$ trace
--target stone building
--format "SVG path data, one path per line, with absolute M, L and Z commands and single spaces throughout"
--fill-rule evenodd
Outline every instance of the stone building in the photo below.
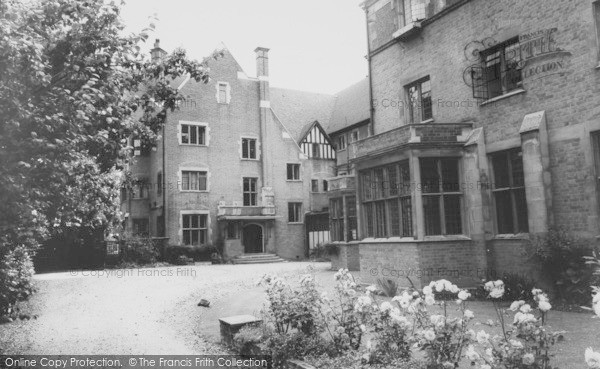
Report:
M 122 210 L 126 216 L 126 229 L 132 233 L 166 238 L 169 245 L 223 245 L 225 257 L 230 258 L 249 253 L 273 253 L 287 259 L 305 258 L 308 254 L 307 229 L 304 224 L 313 216 L 327 219 L 327 180 L 335 175 L 335 152 L 321 124 L 329 122 L 334 102 L 333 96 L 270 87 L 268 49 L 256 48 L 257 77 L 249 77 L 226 48 L 222 57 L 209 62 L 210 82 L 205 84 L 186 79 L 174 82 L 187 98 L 175 112 L 169 114 L 160 141 L 149 151 L 139 150 L 139 141 L 133 140 L 135 154 L 134 161 L 129 169 L 134 177 L 140 180 L 139 185 L 122 193 Z M 152 53 L 154 59 L 166 55 L 157 43 Z
M 345 238 L 340 243 L 341 253 L 359 252 L 361 277 L 367 281 L 385 278 L 408 284 L 407 276 L 418 285 L 435 279 L 448 278 L 464 286 L 474 286 L 477 281 L 505 272 L 530 273 L 532 268 L 522 254 L 530 236 L 543 234 L 553 227 L 562 227 L 582 237 L 593 238 L 600 233 L 598 185 L 600 161 L 600 1 L 585 0 L 563 1 L 507 0 L 499 1 L 471 0 L 366 0 L 363 5 L 367 14 L 368 52 L 372 104 L 371 127 L 373 135 L 348 144 L 346 159 L 354 174 L 333 179 L 330 183 L 342 182 L 345 193 L 353 193 L 356 199 L 358 242 Z

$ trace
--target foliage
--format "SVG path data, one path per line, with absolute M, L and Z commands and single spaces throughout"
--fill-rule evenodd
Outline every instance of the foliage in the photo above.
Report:
M 339 253 L 339 246 L 334 243 L 328 243 L 324 244 L 319 243 L 315 247 L 311 249 L 309 257 L 314 260 L 323 260 L 321 259 L 329 260 L 333 256 L 337 256 Z
M 504 273 L 501 278 L 504 284 L 504 293 L 500 300 L 500 301 L 511 302 L 517 300 L 523 300 L 527 302 L 533 301 L 533 296 L 531 292 L 537 284 L 536 281 L 526 275 L 518 273 Z M 476 291 L 476 297 L 484 300 L 488 298 L 488 293 L 485 289 L 483 284 L 481 284 Z
M 389 297 L 393 297 L 397 295 L 398 291 L 398 287 L 397 283 L 393 280 L 380 278 L 377 281 L 379 287 L 385 296 Z
M 177 262 L 179 260 L 184 260 L 180 257 L 184 255 L 187 259 L 191 259 L 193 261 L 208 261 L 212 259 L 212 254 L 216 252 L 216 250 L 213 246 L 209 245 L 192 246 L 184 245 L 168 245 L 165 250 L 165 259 L 169 262 L 178 265 Z
M 138 34 L 124 35 L 124 25 L 119 17 L 120 5 L 104 0 L 53 0 L 29 2 L 0 1 L 0 116 L 3 120 L 0 129 L 0 255 L 9 255 L 12 250 L 22 247 L 32 253 L 49 237 L 67 232 L 94 235 L 120 222 L 118 207 L 119 170 L 123 168 L 131 152 L 126 140 L 133 136 L 142 140 L 145 146 L 153 145 L 169 111 L 184 98 L 172 83 L 172 79 L 186 75 L 199 82 L 208 82 L 208 64 L 188 60 L 183 50 L 177 50 L 157 64 L 148 61 L 141 48 L 153 26 Z
M 156 262 L 159 255 L 159 252 L 155 243 L 151 238 L 127 238 L 120 241 L 120 262 L 123 263 L 137 265 L 143 265 L 152 264 Z
M 483 330 L 476 334 L 477 342 L 484 351 L 480 353 L 471 345 L 465 354 L 470 361 L 479 363 L 482 368 L 502 367 L 506 368 L 523 369 L 527 368 L 546 369 L 552 368 L 550 350 L 554 344 L 562 339 L 563 332 L 550 332 L 545 325 L 548 312 L 551 308 L 547 295 L 537 288 L 532 290 L 535 308 L 523 301 L 514 301 L 508 310 L 514 312 L 512 328 L 508 329 L 505 322 L 507 310 L 500 308 L 496 301 L 501 299 L 504 292 L 504 284 L 501 280 L 486 283 L 486 289 L 489 293 L 489 298 L 493 300 L 495 309 L 499 319 L 499 323 L 502 330 L 502 335 L 492 337 Z
M 373 364 L 365 362 L 361 356 L 360 352 L 354 351 L 348 351 L 341 355 L 332 357 L 324 355 L 322 356 L 311 355 L 304 360 L 318 369 L 400 369 L 425 369 L 426 367 L 424 363 L 412 360 L 401 359 L 397 359 L 385 364 Z
M 280 278 L 273 276 L 264 276 L 259 283 L 265 286 L 267 294 L 268 304 L 268 308 L 264 311 L 268 319 L 274 324 L 275 330 L 278 334 L 286 334 L 293 330 L 297 330 L 307 335 L 314 334 L 318 331 L 320 323 L 320 319 L 318 307 L 320 303 L 320 297 L 318 293 L 313 276 L 306 275 L 301 278 L 300 283 L 299 290 L 295 291 L 287 282 Z
M 34 271 L 33 264 L 27 251 L 22 245 L 12 250 L 8 250 L 0 256 L 0 316 L 12 316 L 16 315 L 17 311 L 14 304 L 27 298 L 34 290 L 31 280 Z
M 549 277 L 559 298 L 570 303 L 581 305 L 586 305 L 590 303 L 589 287 L 598 282 L 598 278 L 594 274 L 593 268 L 588 265 L 585 258 L 593 255 L 594 249 L 587 241 L 576 238 L 564 230 L 558 229 L 551 229 L 546 236 L 534 237 L 532 241 L 533 247 L 531 257 L 541 263 L 544 274 Z

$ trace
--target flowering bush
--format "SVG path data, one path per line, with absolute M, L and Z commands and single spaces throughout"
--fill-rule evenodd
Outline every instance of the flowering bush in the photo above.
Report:
M 286 334 L 292 329 L 296 329 L 305 334 L 312 334 L 318 332 L 318 326 L 320 298 L 313 278 L 309 275 L 301 277 L 300 286 L 300 291 L 294 291 L 288 283 L 282 279 L 275 276 L 264 276 L 259 283 L 265 286 L 267 294 L 269 305 L 265 312 L 268 319 L 272 320 L 277 333 L 282 334 Z
M 413 339 L 418 347 L 426 352 L 430 368 L 455 368 L 462 357 L 463 348 L 473 339 L 473 332 L 468 330 L 468 324 L 474 317 L 473 312 L 467 309 L 467 301 L 471 295 L 467 290 L 462 290 L 447 280 L 441 280 L 432 282 L 423 288 L 421 294 L 419 291 L 405 292 L 393 299 L 413 320 L 415 327 Z M 436 302 L 435 293 L 456 294 L 456 304 L 460 313 L 459 317 L 451 318 L 448 313 L 449 301 Z M 440 304 L 444 314 L 430 314 L 427 308 Z
M 519 369 L 524 368 L 535 368 L 546 369 L 553 368 L 550 364 L 551 355 L 550 350 L 552 346 L 562 338 L 562 332 L 549 332 L 545 326 L 547 314 L 551 307 L 547 295 L 540 290 L 535 288 L 531 291 L 534 301 L 537 306 L 533 307 L 522 300 L 513 302 L 508 310 L 514 312 L 514 316 L 511 329 L 507 329 L 505 321 L 506 310 L 499 307 L 496 300 L 502 298 L 504 291 L 504 285 L 502 281 L 493 281 L 486 283 L 485 288 L 493 302 L 502 331 L 502 336 L 492 336 L 481 330 L 476 337 L 479 346 L 483 348 L 483 353 L 478 353 L 472 345 L 468 348 L 466 354 L 467 358 L 473 362 L 479 362 L 482 368 L 498 367 Z
M 25 247 L 20 246 L 13 249 L 4 250 L 0 248 L 0 318 L 6 315 L 6 319 L 10 319 L 17 314 L 16 303 L 26 299 L 33 293 L 34 289 L 31 279 L 34 273 L 33 263 Z

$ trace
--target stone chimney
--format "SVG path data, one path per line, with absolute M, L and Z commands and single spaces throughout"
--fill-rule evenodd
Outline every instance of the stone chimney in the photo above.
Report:
M 154 44 L 154 48 L 150 51 L 151 56 L 151 60 L 153 63 L 157 63 L 164 59 L 166 57 L 167 53 L 166 51 L 161 48 L 160 47 L 160 40 L 156 39 Z
M 269 48 L 259 47 L 255 49 L 256 56 L 257 76 L 259 83 L 260 138 L 261 144 L 262 187 L 262 205 L 267 207 L 274 206 L 274 195 L 272 187 L 272 167 L 271 158 L 272 154 L 269 142 L 269 123 L 271 120 L 269 83 L 268 62 L 269 64 L 268 56 Z

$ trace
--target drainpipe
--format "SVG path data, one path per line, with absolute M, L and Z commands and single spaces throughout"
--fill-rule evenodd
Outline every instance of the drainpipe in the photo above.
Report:
M 167 176 L 166 171 L 166 147 L 165 143 L 166 139 L 166 127 L 167 121 L 164 122 L 162 129 L 162 183 L 158 185 L 162 185 L 162 191 L 161 191 L 163 199 L 163 206 L 162 210 L 163 214 L 163 237 L 167 237 L 168 232 L 167 231 L 167 212 L 166 203 L 167 191 L 166 180 Z
M 368 53 L 366 57 L 367 58 L 368 66 L 369 90 L 369 107 L 370 115 L 369 134 L 372 135 L 374 134 L 374 113 L 375 109 L 373 103 L 372 73 L 371 52 L 369 37 L 370 34 L 369 25 L 368 9 L 365 3 L 364 7 L 365 13 L 366 26 L 367 40 L 367 49 Z

